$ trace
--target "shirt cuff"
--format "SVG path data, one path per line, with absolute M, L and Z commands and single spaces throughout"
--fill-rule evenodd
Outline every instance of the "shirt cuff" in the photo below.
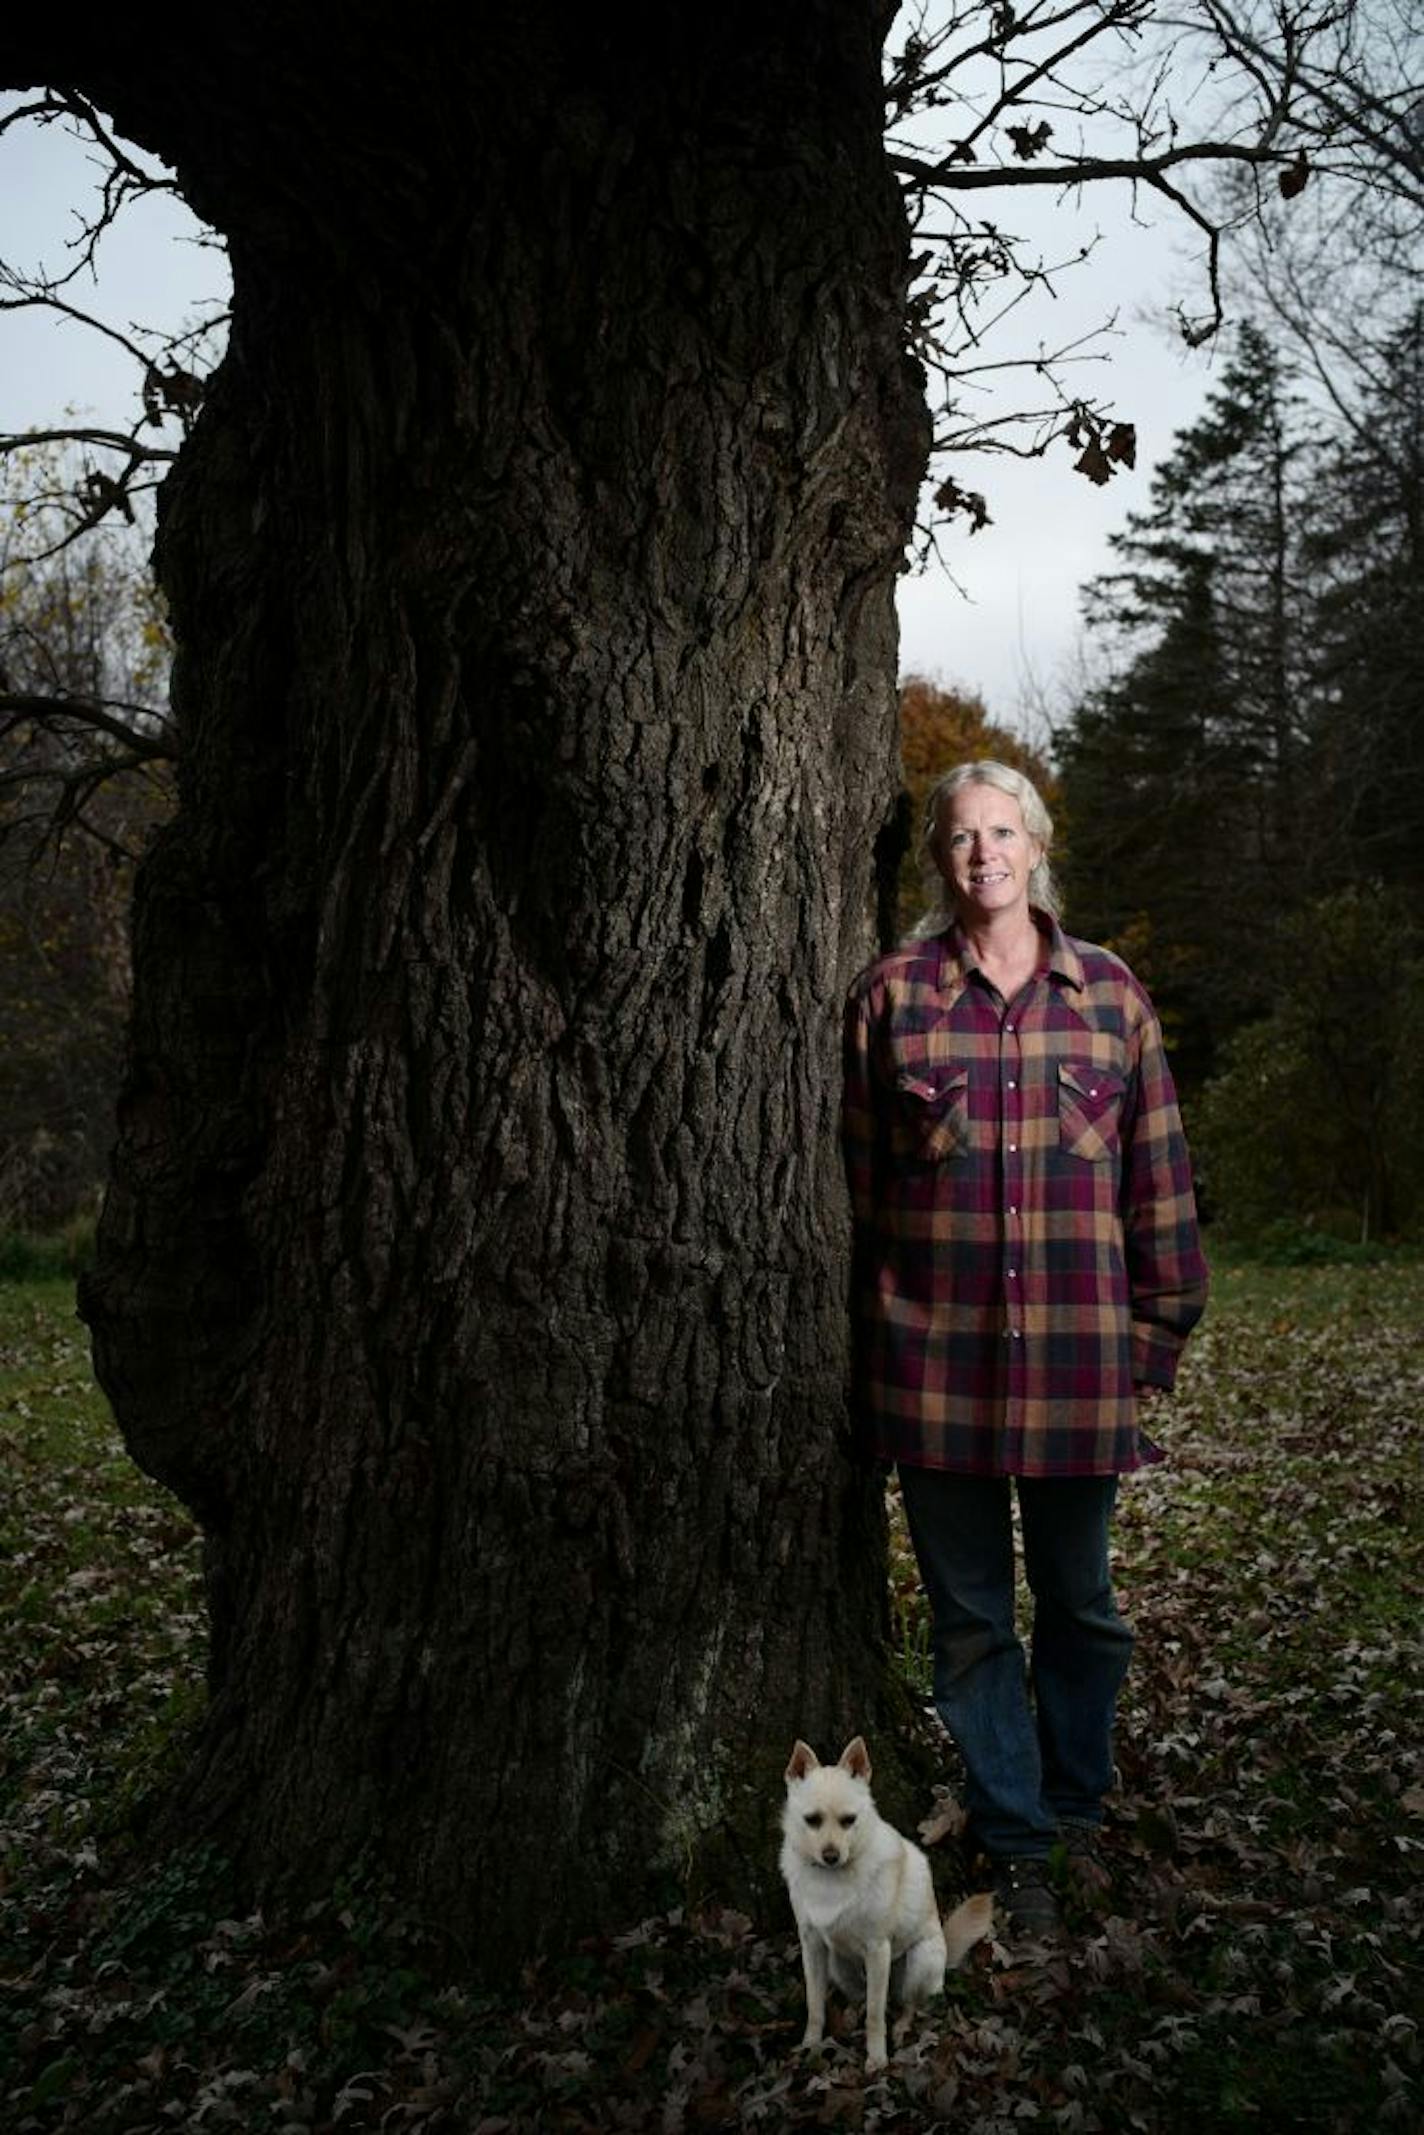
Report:
M 1169 1391 L 1174 1387 L 1179 1356 L 1182 1345 L 1181 1338 L 1157 1326 L 1137 1323 L 1133 1326 L 1132 1349 L 1132 1376 L 1134 1384 L 1157 1387 Z

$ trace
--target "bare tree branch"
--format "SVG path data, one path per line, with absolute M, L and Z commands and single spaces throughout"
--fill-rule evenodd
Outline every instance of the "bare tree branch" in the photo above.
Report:
M 1178 328 L 1189 347 L 1212 339 L 1225 317 L 1224 248 L 1270 204 L 1312 187 L 1407 195 L 1416 184 L 1424 137 L 1424 50 L 1416 18 L 1384 37 L 1365 0 L 1046 0 L 1023 7 L 958 0 L 940 10 L 921 0 L 887 76 L 890 163 L 904 187 L 921 252 L 912 315 L 912 341 L 943 396 L 935 427 L 937 448 L 1039 455 L 1056 435 L 1075 440 L 1085 416 L 1104 424 L 1110 411 L 1082 401 L 1054 376 L 1063 353 L 1028 359 L 1054 387 L 1059 410 L 1019 409 L 1016 416 L 961 405 L 987 340 L 1002 341 L 1007 319 L 1029 287 L 1051 288 L 1068 263 L 1047 269 L 1022 243 L 965 211 L 986 194 L 1082 201 L 1093 187 L 1116 186 L 1158 201 L 1202 240 L 1203 307 L 1177 306 Z M 1080 447 L 1079 465 L 1097 481 L 1112 471 L 1112 457 Z M 1219 176 L 1233 170 L 1240 182 L 1224 191 Z
M 14 295 L 0 296 L 0 313 L 37 309 L 42 309 L 75 322 L 114 342 L 139 364 L 146 368 L 149 358 L 131 339 L 107 322 L 67 302 L 57 293 L 70 277 L 56 281 L 28 280 L 0 261 L 0 286 L 14 291 Z
M 168 717 L 149 706 L 112 699 L 106 700 L 0 689 L 0 739 L 5 737 L 13 720 L 44 722 L 70 722 L 120 743 L 132 763 L 175 760 L 177 752 L 176 733 Z M 6 774 L 0 774 L 0 785 L 6 782 Z

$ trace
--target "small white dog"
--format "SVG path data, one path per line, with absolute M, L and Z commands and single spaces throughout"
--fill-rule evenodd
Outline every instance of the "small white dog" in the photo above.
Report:
M 850 1742 L 835 1766 L 823 1766 L 806 1743 L 797 1740 L 785 1775 L 787 1791 L 780 1862 L 797 1922 L 804 1968 L 808 2018 L 802 2048 L 814 2048 L 822 2041 L 828 1976 L 849 1999 L 866 2001 L 867 2070 L 886 2065 L 886 2003 L 893 1997 L 909 2018 L 916 2007 L 941 1991 L 947 1966 L 955 1966 L 992 1927 L 992 1899 L 987 1895 L 970 1896 L 941 1923 L 925 1854 L 879 1816 L 869 1789 L 870 1761 L 863 1737 Z

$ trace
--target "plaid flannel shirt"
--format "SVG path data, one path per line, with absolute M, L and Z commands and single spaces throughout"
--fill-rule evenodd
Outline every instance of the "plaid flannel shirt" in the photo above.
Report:
M 1136 1386 L 1171 1387 L 1182 1342 L 1204 1308 L 1208 1272 L 1200 1248 L 1189 1160 L 1159 1025 L 1147 994 L 1122 961 L 1036 915 L 1046 939 L 1038 973 L 1007 1007 L 980 970 L 957 927 L 879 958 L 856 981 L 847 1003 L 843 1135 L 855 1228 L 856 1413 L 878 1458 L 969 1473 L 1065 1476 L 1125 1472 L 1158 1455 L 1138 1432 Z

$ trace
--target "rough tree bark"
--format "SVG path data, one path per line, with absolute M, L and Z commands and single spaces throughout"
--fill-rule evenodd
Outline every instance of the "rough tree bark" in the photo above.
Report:
M 644 1899 L 648 1856 L 679 1873 L 709 1836 L 736 1830 L 743 1786 L 770 1811 L 793 1733 L 827 1744 L 885 1718 L 883 1567 L 875 1483 L 851 1459 L 844 1395 L 845 1222 L 834 1137 L 839 997 L 871 942 L 871 855 L 894 785 L 894 585 L 928 441 L 917 379 L 902 350 L 906 236 L 881 145 L 876 24 L 863 0 L 649 7 L 521 3 L 487 26 L 404 35 L 405 11 L 356 6 L 332 50 L 299 18 L 251 9 L 185 19 L 171 54 L 35 51 L 31 75 L 75 82 L 176 167 L 184 192 L 230 237 L 236 286 L 231 353 L 163 500 L 159 560 L 180 647 L 174 691 L 185 765 L 181 813 L 144 865 L 136 905 L 136 1007 L 119 1142 L 85 1314 L 129 1446 L 204 1522 L 213 1623 L 212 1710 L 181 1804 L 259 1874 L 318 1873 L 374 1847 L 440 1915 L 494 1952 L 537 1949 Z

